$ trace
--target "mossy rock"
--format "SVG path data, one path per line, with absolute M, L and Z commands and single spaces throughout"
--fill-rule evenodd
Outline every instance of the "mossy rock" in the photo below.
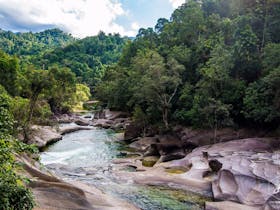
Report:
M 142 165 L 146 167 L 153 167 L 155 164 L 159 159 L 159 157 L 157 156 L 149 156 L 145 157 L 142 161 Z
M 181 174 L 186 172 L 190 169 L 189 168 L 181 167 L 174 167 L 170 168 L 166 168 L 165 171 L 169 173 L 177 174 Z

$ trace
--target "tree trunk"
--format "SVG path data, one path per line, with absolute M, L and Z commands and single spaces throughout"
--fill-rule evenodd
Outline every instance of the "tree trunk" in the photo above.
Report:
M 214 143 L 216 143 L 217 133 L 217 122 L 216 109 L 214 112 Z
M 23 127 L 24 137 L 24 141 L 27 142 L 28 140 L 29 129 L 30 123 L 33 117 L 34 110 L 39 94 L 40 93 L 35 92 L 32 96 L 29 103 L 29 111 L 28 116 L 25 122 Z
M 267 3 L 268 4 L 266 0 L 264 2 L 265 6 L 264 4 L 265 8 L 264 21 L 262 35 L 261 49 L 260 51 L 262 52 L 265 46 L 265 37 L 267 29 L 267 19 L 268 7 Z
M 166 129 L 170 128 L 169 127 L 168 118 L 168 108 L 166 107 L 164 107 L 162 112 L 163 116 L 161 117 L 163 117 L 163 121 Z

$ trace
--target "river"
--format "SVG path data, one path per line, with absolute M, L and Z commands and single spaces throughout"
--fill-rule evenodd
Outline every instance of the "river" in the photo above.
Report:
M 79 131 L 64 135 L 62 140 L 48 147 L 45 151 L 40 154 L 42 164 L 44 165 L 55 174 L 64 180 L 70 182 L 74 180 L 83 182 L 96 187 L 106 193 L 119 198 L 124 199 L 143 210 L 175 210 L 198 209 L 202 209 L 203 202 L 197 202 L 199 199 L 196 195 L 182 191 L 163 187 L 149 186 L 141 186 L 134 184 L 132 180 L 120 180 L 114 173 L 115 168 L 112 159 L 119 158 L 123 155 L 124 146 L 116 141 L 115 132 L 108 130 L 95 128 L 92 130 L 87 130 Z

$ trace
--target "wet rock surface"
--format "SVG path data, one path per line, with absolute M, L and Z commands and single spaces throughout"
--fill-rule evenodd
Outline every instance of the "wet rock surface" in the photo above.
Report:
M 186 127 L 181 126 L 177 126 L 173 128 L 174 132 L 178 135 L 181 140 L 183 144 L 191 144 L 196 146 L 201 146 L 218 143 L 221 142 L 226 142 L 228 141 L 242 139 L 256 137 L 265 137 L 267 133 L 268 132 L 266 132 L 262 130 L 256 131 L 255 129 L 249 130 L 251 129 L 243 129 L 235 130 L 230 128 L 226 128 L 217 130 L 215 139 L 213 130 L 201 129 L 194 129 Z
M 44 147 L 48 144 L 53 143 L 57 141 L 62 139 L 62 135 L 60 133 L 59 134 L 55 128 L 48 126 L 39 126 L 35 125 L 31 127 L 31 132 L 28 138 L 29 139 L 28 143 L 31 144 L 35 144 L 38 148 L 42 148 Z
M 279 162 L 280 152 L 277 148 L 272 148 L 273 142 L 279 140 L 275 139 L 254 138 L 250 139 L 245 139 L 226 142 L 197 148 L 191 153 L 181 160 L 173 161 L 173 166 L 192 166 L 189 173 L 198 169 L 206 171 L 212 171 L 209 165 L 210 162 L 215 160 L 217 166 L 214 172 L 215 175 L 211 177 L 212 189 L 214 198 L 218 200 L 229 200 L 239 202 L 239 203 L 251 206 L 264 206 L 268 205 L 270 199 L 275 196 L 280 183 L 280 166 Z M 206 150 L 209 156 L 203 155 Z M 218 165 L 216 161 L 220 163 Z
M 142 165 L 146 167 L 153 167 L 159 159 L 159 157 L 157 156 L 146 156 L 148 157 L 144 157 L 142 161 Z
M 73 132 L 81 130 L 89 130 L 93 128 L 91 127 L 85 126 L 81 126 L 74 124 L 70 124 L 66 126 L 60 126 L 56 127 L 46 126 L 33 125 L 31 128 L 30 135 L 29 133 L 28 139 L 29 139 L 27 143 L 30 144 L 34 144 L 40 149 L 44 148 L 46 146 L 62 139 L 62 135 Z
M 81 126 L 73 124 L 74 125 L 63 126 L 59 127 L 58 132 L 62 135 L 70 133 L 81 130 L 90 130 L 93 128 L 91 127 L 85 126 Z
M 154 137 L 143 137 L 145 138 L 140 138 L 137 140 L 133 142 L 129 145 L 130 147 L 136 149 L 137 151 L 144 152 L 148 150 L 150 146 L 158 142 L 158 138 Z M 156 154 L 149 154 L 152 155 L 158 155 Z
M 92 124 L 94 126 L 103 128 L 107 129 L 118 130 L 124 130 L 129 125 L 131 121 L 129 117 L 130 116 L 128 113 L 124 112 L 115 111 L 111 111 L 107 109 L 103 110 L 102 110 L 95 113 L 94 116 Z

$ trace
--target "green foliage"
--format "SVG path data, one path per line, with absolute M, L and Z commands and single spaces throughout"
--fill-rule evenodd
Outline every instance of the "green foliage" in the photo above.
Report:
M 192 126 L 216 128 L 235 124 L 259 124 L 264 125 L 278 121 L 279 95 L 277 87 L 279 67 L 279 39 L 280 30 L 279 23 L 280 5 L 279 1 L 216 0 L 190 0 L 175 10 L 171 16 L 170 20 L 160 18 L 154 28 L 141 28 L 133 41 L 121 37 L 117 34 L 106 35 L 101 31 L 97 36 L 76 40 L 56 29 L 34 34 L 30 33 L 24 33 L 0 32 L 0 47 L 6 52 L 21 56 L 21 69 L 16 58 L 0 52 L 0 84 L 13 96 L 17 96 L 11 106 L 14 114 L 18 113 L 17 123 L 19 118 L 30 120 L 50 115 L 50 108 L 53 113 L 69 112 L 80 101 L 89 99 L 88 89 L 76 83 L 87 84 L 91 89 L 92 95 L 104 101 L 108 107 L 128 111 L 135 112 L 135 119 L 147 119 L 147 123 L 155 123 L 161 121 L 168 127 L 170 119 Z M 20 109 L 26 110 L 27 116 L 19 112 Z
M 121 54 L 122 49 L 127 39 L 121 38 L 119 34 L 113 34 L 106 35 L 101 31 L 97 36 L 89 37 L 76 41 L 66 46 L 54 49 L 54 50 L 45 52 L 42 56 L 38 57 L 38 56 L 32 58 L 31 62 L 40 68 L 44 67 L 45 69 L 49 68 L 54 65 L 56 65 L 60 68 L 66 67 L 70 69 L 76 75 L 79 80 L 79 82 L 83 82 L 93 87 L 99 82 L 103 75 L 106 65 L 108 65 L 117 62 Z
M 280 81 L 280 67 L 279 67 L 270 72 L 270 74 L 260 80 L 253 83 L 246 89 L 246 93 L 244 99 L 244 111 L 245 117 L 253 120 L 259 123 L 275 123 L 276 125 L 280 123 L 280 91 L 279 87 Z
M 128 102 L 131 99 L 132 95 L 131 85 L 134 85 L 133 81 L 128 81 L 128 76 L 130 72 L 124 67 L 118 66 L 112 66 L 107 69 L 104 77 L 104 81 L 97 86 L 95 96 L 97 97 L 107 104 L 108 107 L 120 110 L 131 111 L 132 111 L 131 106 Z
M 33 197 L 30 191 L 24 187 L 22 186 L 18 186 L 14 184 L 1 183 L 0 186 L 0 209 L 7 210 L 32 210 L 35 205 L 33 201 Z
M 13 57 L 9 56 L 0 50 L 0 85 L 1 85 L 12 95 L 16 95 L 17 93 L 18 88 L 17 85 L 18 80 L 17 79 L 19 66 L 17 57 Z
M 141 102 L 142 101 L 147 103 L 147 105 L 152 106 L 156 108 L 162 112 L 162 119 L 166 127 L 168 127 L 168 113 L 172 106 L 172 101 L 178 89 L 178 87 L 181 83 L 180 73 L 181 74 L 185 67 L 180 64 L 173 58 L 169 58 L 166 63 L 165 63 L 163 58 L 157 52 L 149 51 L 139 55 L 140 56 L 135 57 L 134 63 L 134 70 L 139 71 L 138 75 L 141 75 L 141 77 L 138 84 L 135 84 L 135 88 L 134 97 L 137 101 Z
M 177 102 L 177 106 L 179 107 L 174 113 L 172 118 L 179 122 L 186 125 L 191 125 L 191 119 L 189 116 L 189 111 L 192 107 L 193 106 L 194 94 L 194 86 L 193 86 L 189 83 L 186 82 L 182 88 L 179 93 L 179 97 Z
M 74 97 L 74 101 L 75 105 L 74 109 L 82 110 L 83 108 L 83 102 L 85 102 L 89 100 L 91 95 L 90 92 L 90 88 L 87 86 L 83 84 L 76 84 L 76 92 Z
M 15 158 L 13 153 L 21 151 L 26 150 L 26 148 L 18 148 L 15 140 L 10 136 L 0 133 L 0 209 L 15 210 L 30 210 L 34 207 L 34 203 L 33 198 L 31 191 L 24 186 L 24 182 L 23 178 L 16 174 L 15 170 L 20 168 L 16 162 Z
M 15 173 L 15 170 L 19 168 L 17 164 L 15 159 L 14 154 L 18 152 L 25 152 L 29 147 L 24 145 L 16 140 L 10 135 L 14 133 L 14 120 L 12 115 L 10 111 L 12 100 L 5 90 L 1 85 L 0 88 L 0 209 L 5 209 L 25 210 L 34 208 L 33 198 L 31 193 L 24 185 L 22 177 L 21 177 Z
M 205 20 L 203 16 L 203 12 L 201 9 L 200 4 L 196 1 L 187 1 L 189 2 L 184 4 L 174 11 L 171 17 L 171 19 L 174 25 L 173 24 L 172 30 L 176 30 L 178 32 L 175 38 L 177 44 L 182 44 L 182 43 L 188 46 L 195 45 L 200 37 L 201 32 L 203 31 L 204 23 Z
M 275 68 L 279 67 L 280 65 L 280 43 L 271 43 L 267 45 L 264 50 L 263 61 L 263 65 L 264 69 L 265 69 L 263 73 L 266 74 L 268 73 Z
M 66 68 L 59 68 L 55 66 L 51 68 L 48 72 L 49 76 L 51 79 L 51 83 L 48 89 L 46 89 L 46 94 L 48 98 L 48 102 L 53 113 L 66 113 L 70 111 L 75 102 L 74 103 L 74 98 L 76 90 L 76 78 L 74 74 L 70 69 Z
M 232 72 L 233 72 L 235 78 L 241 78 L 247 81 L 251 82 L 257 79 L 261 69 L 261 65 L 259 61 L 259 56 L 260 56 L 258 47 L 258 39 L 252 28 L 249 24 L 246 16 L 237 19 L 237 28 L 234 37 L 235 41 L 234 50 L 235 66 Z
M 42 100 L 39 100 L 34 109 L 33 119 L 33 123 L 36 124 L 40 124 L 44 125 L 44 124 L 48 123 L 48 119 L 53 115 L 53 113 L 51 109 L 50 104 L 44 99 L 40 99 Z
M 3 87 L 0 84 L 0 135 L 3 134 L 12 134 L 14 130 L 14 120 L 12 115 L 9 110 L 11 105 L 11 98 Z
M 62 47 L 67 45 L 75 40 L 71 35 L 69 35 L 58 29 L 52 29 L 37 33 L 30 33 L 32 32 L 24 33 L 14 33 L 9 31 L 5 31 L 0 29 L 0 48 L 7 53 L 13 55 L 18 55 L 22 56 L 35 55 L 39 54 L 43 51 L 51 49 L 54 47 Z
M 52 29 L 37 33 L 14 33 L 0 30 L 0 49 L 9 54 L 20 56 L 21 60 L 21 67 L 23 68 L 32 64 L 37 69 L 49 69 L 54 66 L 61 68 L 69 68 L 73 72 L 80 82 L 86 83 L 93 90 L 97 83 L 99 83 L 103 75 L 107 65 L 117 62 L 121 55 L 121 52 L 128 38 L 123 38 L 118 34 L 111 34 L 105 35 L 105 32 L 100 32 L 97 36 L 89 37 L 79 40 L 74 39 L 71 35 L 69 35 L 58 29 Z M 6 84 L 10 87 L 11 91 L 17 91 L 12 89 L 17 87 L 16 85 Z M 16 81 L 11 75 L 9 77 L 11 81 L 16 82 Z M 1 58 L 0 60 L 0 74 L 1 72 Z M 2 75 L 0 78 L 0 84 L 5 85 L 1 83 Z M 7 72 L 13 72 L 5 68 Z M 18 83 L 22 84 L 22 80 Z M 2 56 L 0 52 L 0 58 Z
M 139 105 L 136 105 L 134 108 L 133 115 L 132 117 L 133 121 L 137 123 L 137 125 L 141 127 L 143 131 L 143 136 L 147 135 L 146 134 L 146 129 L 148 125 L 149 121 L 147 114 L 145 113 Z
M 110 107 L 132 111 L 137 115 L 147 118 L 149 123 L 155 123 L 161 120 L 167 125 L 171 115 L 173 121 L 197 127 L 211 128 L 216 129 L 222 127 L 230 126 L 234 124 L 251 125 L 279 122 L 279 83 L 278 79 L 279 59 L 279 30 L 279 17 L 280 5 L 279 1 L 211 0 L 196 1 L 190 0 L 174 11 L 170 20 L 159 18 L 154 31 L 152 28 L 140 29 L 136 39 L 125 46 L 123 53 L 118 64 L 106 71 L 102 83 L 96 88 L 96 96 L 103 101 Z

